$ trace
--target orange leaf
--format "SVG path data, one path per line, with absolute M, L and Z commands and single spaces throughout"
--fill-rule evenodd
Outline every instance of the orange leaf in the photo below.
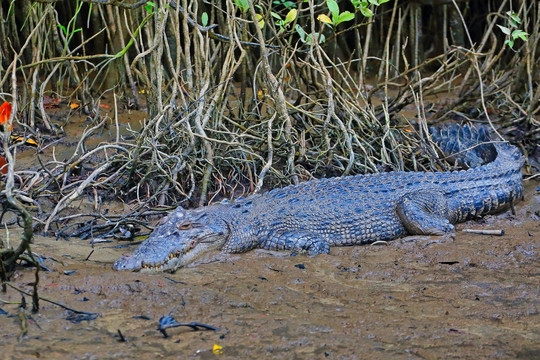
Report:
M 4 102 L 0 107 L 0 125 L 7 124 L 7 123 L 9 120 L 11 113 L 12 108 L 11 106 L 8 102 Z M 10 132 L 13 128 L 13 125 L 11 125 L 10 130 Z
M 31 146 L 36 146 L 37 148 L 38 144 L 34 139 L 28 138 L 27 140 L 26 138 L 25 144 Z
M 73 108 L 73 110 L 78 108 L 80 105 L 76 103 L 71 103 L 70 106 L 72 110 Z
M 104 109 L 108 109 L 111 107 L 109 105 L 101 104 L 99 106 Z

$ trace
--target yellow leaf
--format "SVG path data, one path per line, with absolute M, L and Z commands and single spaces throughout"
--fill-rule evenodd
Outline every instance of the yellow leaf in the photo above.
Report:
M 295 20 L 297 16 L 297 10 L 295 9 L 291 9 L 288 13 L 285 19 L 285 24 L 289 23 Z
M 261 29 L 264 27 L 265 22 L 262 15 L 260 14 L 256 14 L 257 20 Z
M 223 353 L 222 346 L 220 346 L 216 344 L 214 344 L 212 352 L 217 355 L 218 355 Z
M 326 15 L 322 14 L 317 17 L 318 20 L 324 23 L 332 24 L 332 20 Z
M 27 145 L 36 146 L 37 148 L 38 144 L 35 140 L 29 138 L 29 139 L 26 140 L 25 144 Z

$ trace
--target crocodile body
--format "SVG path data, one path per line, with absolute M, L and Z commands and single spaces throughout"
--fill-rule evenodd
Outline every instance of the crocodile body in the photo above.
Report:
M 234 253 L 247 251 L 256 248 L 301 252 L 313 255 L 329 253 L 330 247 L 368 244 L 377 241 L 386 241 L 414 234 L 431 235 L 453 234 L 453 224 L 502 210 L 524 194 L 521 169 L 525 161 L 518 149 L 506 143 L 493 143 L 478 146 L 476 150 L 462 151 L 466 148 L 486 140 L 484 133 L 473 128 L 454 126 L 431 132 L 434 138 L 445 151 L 457 151 L 462 153 L 458 158 L 475 167 L 466 170 L 447 172 L 393 172 L 315 180 L 238 200 L 232 203 L 227 201 L 193 210 L 179 208 L 167 216 L 148 238 L 131 254 L 118 259 L 112 268 L 117 270 L 170 271 L 190 263 L 202 254 L 213 249 Z M 487 164 L 479 165 L 485 157 L 492 157 Z

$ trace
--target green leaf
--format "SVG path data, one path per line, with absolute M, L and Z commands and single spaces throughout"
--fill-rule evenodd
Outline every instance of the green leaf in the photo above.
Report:
M 66 27 L 60 24 L 56 25 L 61 29 L 64 34 L 67 35 L 67 32 Z
M 303 42 L 307 42 L 306 41 L 305 39 L 307 34 L 306 33 L 299 24 L 296 24 L 295 28 L 298 33 L 300 37 Z
M 146 1 L 145 9 L 151 14 L 153 14 L 155 10 L 154 8 L 156 7 L 155 3 L 150 1 L 148 1 L 147 3 Z
M 378 0 L 368 0 L 372 5 L 379 6 L 379 4 Z
M 379 4 L 382 4 L 387 2 L 391 0 L 379 0 Z
M 354 14 L 348 11 L 345 11 L 339 15 L 336 25 L 340 24 L 340 23 L 353 20 L 355 16 Z
M 336 1 L 334 0 L 327 0 L 327 4 L 328 8 L 332 14 L 333 18 L 336 19 L 339 17 L 339 7 Z
M 507 45 L 512 49 L 513 49 L 514 41 L 510 40 L 506 40 L 505 43 L 505 44 L 509 44 Z
M 526 32 L 521 30 L 514 30 L 511 35 L 512 39 L 513 40 L 514 40 L 519 37 L 521 39 L 525 41 L 527 41 L 527 36 L 530 35 Z
M 501 30 L 504 34 L 509 35 L 511 35 L 511 30 L 508 28 L 497 24 L 497 25 Z
M 373 16 L 374 15 L 372 11 L 368 8 L 360 8 L 360 12 L 366 17 L 368 17 L 368 18 Z
M 284 3 L 283 1 L 283 6 L 284 6 L 288 9 L 295 7 L 296 7 L 296 4 L 294 2 L 290 1 L 285 1 Z
M 515 13 L 510 11 L 509 10 L 506 14 L 514 21 L 519 24 L 523 23 L 522 22 L 518 15 Z
M 242 12 L 246 12 L 249 8 L 249 5 L 248 0 L 234 0 L 234 2 L 237 6 Z
M 281 20 L 281 18 L 277 13 L 273 12 L 271 12 L 271 16 L 279 20 Z
M 208 23 L 208 14 L 205 12 L 203 12 L 201 16 L 201 22 L 204 27 L 206 27 Z

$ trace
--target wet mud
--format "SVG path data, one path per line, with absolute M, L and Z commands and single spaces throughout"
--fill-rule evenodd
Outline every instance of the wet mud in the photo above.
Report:
M 436 238 L 409 238 L 392 242 L 387 245 L 333 248 L 330 254 L 312 258 L 276 252 L 258 251 L 235 255 L 211 254 L 194 266 L 182 269 L 173 274 L 146 274 L 112 271 L 113 260 L 136 247 L 117 242 L 96 244 L 93 249 L 88 241 L 73 239 L 69 241 L 38 237 L 32 250 L 47 258 L 43 263 L 53 271 L 40 271 L 39 296 L 62 303 L 71 308 L 100 314 L 92 320 L 42 301 L 40 312 L 29 315 L 28 334 L 20 340 L 21 324 L 18 305 L 1 303 L 0 336 L 1 357 L 7 359 L 144 359 L 177 358 L 226 359 L 249 358 L 299 359 L 316 358 L 343 359 L 398 359 L 507 358 L 540 359 L 540 194 L 537 190 L 539 183 L 527 182 L 526 199 L 517 205 L 515 217 L 510 212 L 459 225 L 455 241 L 440 241 Z M 179 322 L 198 322 L 217 327 L 219 331 L 192 330 L 188 327 L 167 329 L 167 337 L 157 330 L 159 319 L 168 314 Z M 34 276 L 32 269 L 19 269 L 12 280 L 15 286 L 30 292 Z M 505 230 L 503 237 L 463 233 L 464 228 Z M 20 302 L 21 295 L 9 287 L 0 297 L 5 302 Z M 18 233 L 11 231 L 10 236 L 15 239 Z

